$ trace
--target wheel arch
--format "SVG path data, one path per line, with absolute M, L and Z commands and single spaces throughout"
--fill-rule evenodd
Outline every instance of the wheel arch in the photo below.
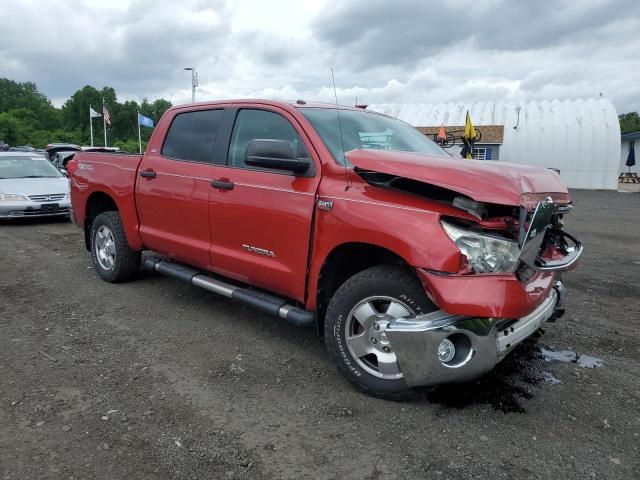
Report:
M 403 266 L 413 270 L 408 262 L 398 254 L 387 248 L 374 244 L 358 242 L 349 242 L 335 246 L 325 258 L 319 272 L 316 292 L 317 332 L 322 333 L 324 329 L 324 320 L 328 304 L 336 290 L 350 277 L 368 268 L 379 265 L 394 265 Z
M 103 190 L 95 190 L 88 197 L 85 205 L 83 229 L 85 240 L 85 247 L 90 251 L 90 233 L 93 220 L 101 213 L 108 211 L 115 211 L 119 213 L 127 238 L 128 243 L 133 250 L 139 251 L 143 249 L 143 245 L 138 232 L 138 221 L 133 196 L 122 198 L 118 202 L 118 197 L 110 193 Z

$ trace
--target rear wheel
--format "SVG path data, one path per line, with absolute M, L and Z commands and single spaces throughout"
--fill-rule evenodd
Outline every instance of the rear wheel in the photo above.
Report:
M 436 309 L 435 305 L 426 297 L 422 286 L 413 273 L 407 267 L 391 266 L 375 266 L 356 274 L 345 282 L 336 292 L 329 304 L 325 322 L 325 342 L 328 350 L 347 379 L 363 392 L 379 397 L 400 400 L 411 392 L 404 380 L 392 345 L 384 331 L 387 324 L 395 319 L 425 313 Z
M 114 211 L 108 211 L 97 215 L 92 224 L 91 233 L 91 254 L 96 271 L 103 280 L 113 283 L 126 281 L 135 277 L 139 270 L 141 254 L 133 250 L 129 247 L 119 213 Z

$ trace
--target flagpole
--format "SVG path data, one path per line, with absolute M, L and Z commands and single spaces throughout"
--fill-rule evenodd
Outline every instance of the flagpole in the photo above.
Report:
M 138 111 L 137 118 L 138 133 L 139 145 L 139 153 L 142 154 L 141 139 L 140 119 L 139 117 L 140 115 Z
M 91 115 L 92 109 L 90 104 L 89 116 L 90 124 L 90 135 L 91 145 L 93 148 L 94 144 L 93 136 L 92 121 L 92 113 Z
M 105 106 L 104 97 L 102 98 L 103 108 L 102 116 L 103 118 L 104 138 L 104 143 L 105 149 L 107 146 L 107 136 L 106 125 L 105 110 Z

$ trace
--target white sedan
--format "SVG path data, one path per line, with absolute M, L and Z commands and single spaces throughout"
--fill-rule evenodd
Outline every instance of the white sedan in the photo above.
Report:
M 71 205 L 69 195 L 70 191 L 68 179 L 43 156 L 26 152 L 0 152 L 0 219 L 11 218 L 40 217 L 54 217 L 69 216 Z

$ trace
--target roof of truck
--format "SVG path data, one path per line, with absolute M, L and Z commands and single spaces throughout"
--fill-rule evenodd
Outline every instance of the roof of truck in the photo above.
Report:
M 251 103 L 252 104 L 261 104 L 275 106 L 301 108 L 336 108 L 336 103 L 312 102 L 308 102 L 304 100 L 281 100 L 259 99 L 232 99 L 230 100 L 208 101 L 185 104 L 173 106 L 170 110 L 174 110 L 199 106 L 213 106 L 218 105 L 241 104 Z M 363 110 L 362 108 L 349 105 L 338 105 L 340 110 Z

